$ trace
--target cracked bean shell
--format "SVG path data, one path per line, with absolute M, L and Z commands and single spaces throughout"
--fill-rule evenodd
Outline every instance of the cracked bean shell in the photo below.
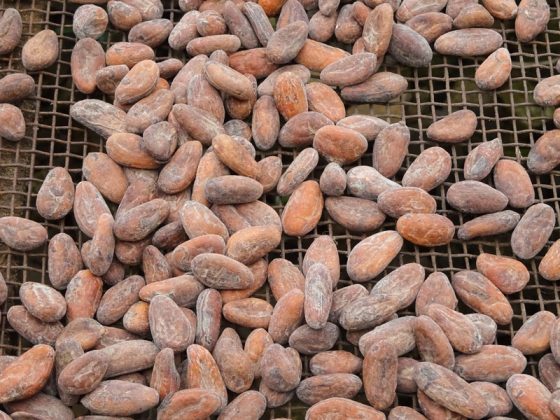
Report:
M 313 147 L 328 161 L 337 163 L 340 165 L 347 165 L 357 160 L 365 153 L 368 144 L 366 138 L 358 132 L 351 129 L 339 126 L 328 125 L 319 129 L 315 134 L 313 141 Z
M 354 247 L 348 256 L 347 269 L 348 274 L 353 281 L 360 282 L 364 282 L 372 279 L 381 273 L 399 252 L 403 244 L 403 238 L 395 231 L 385 231 L 373 235 L 363 240 Z M 370 258 L 371 255 L 377 255 L 375 259 Z
M 467 29 L 460 29 L 448 32 L 438 38 L 435 42 L 434 47 L 437 52 L 442 55 L 449 55 L 467 58 L 479 56 L 487 55 L 495 51 L 504 43 L 501 35 L 493 29 L 481 28 L 469 28 Z
M 530 275 L 524 264 L 512 258 L 485 253 L 481 253 L 476 260 L 476 267 L 478 271 L 486 277 L 505 294 L 515 293 L 521 291 L 529 281 Z
M 513 251 L 516 256 L 522 259 L 528 259 L 532 258 L 540 252 L 545 246 L 553 230 L 556 223 L 556 216 L 553 209 L 549 205 L 542 203 L 538 203 L 528 208 L 515 228 L 511 236 L 511 246 Z
M 281 219 L 284 233 L 290 236 L 302 236 L 313 230 L 317 225 L 321 217 L 323 209 L 323 197 L 318 184 L 316 181 L 305 181 L 293 192 L 284 208 Z
M 484 276 L 476 271 L 465 270 L 454 274 L 452 280 L 453 287 L 459 299 L 468 306 L 478 312 L 489 316 L 497 323 L 501 325 L 509 324 L 513 316 L 513 310 L 508 300 L 494 284 Z

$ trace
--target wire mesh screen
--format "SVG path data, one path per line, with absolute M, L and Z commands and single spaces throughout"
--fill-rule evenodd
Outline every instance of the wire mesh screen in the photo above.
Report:
M 405 163 L 395 178 L 400 181 L 405 170 L 424 149 L 437 145 L 426 138 L 427 127 L 438 117 L 460 109 L 469 108 L 478 115 L 478 127 L 472 139 L 462 144 L 442 145 L 452 156 L 452 171 L 449 180 L 432 192 L 438 204 L 438 211 L 451 219 L 457 227 L 471 218 L 451 209 L 445 201 L 445 192 L 451 184 L 463 179 L 463 165 L 468 152 L 482 142 L 501 137 L 506 158 L 525 163 L 530 146 L 548 129 L 552 128 L 552 109 L 542 109 L 533 103 L 532 92 L 538 81 L 553 74 L 554 65 L 560 57 L 560 0 L 548 0 L 552 9 L 548 31 L 529 44 L 519 44 L 516 39 L 512 22 L 497 22 L 495 28 L 502 34 L 513 61 L 512 77 L 498 91 L 482 92 L 474 84 L 474 72 L 483 59 L 464 59 L 435 55 L 429 68 L 415 69 L 396 66 L 387 59 L 383 66 L 408 78 L 408 91 L 386 105 L 348 105 L 347 114 L 371 114 L 391 122 L 404 121 L 411 131 L 411 141 Z M 58 33 L 60 48 L 60 59 L 46 71 L 32 73 L 37 83 L 36 96 L 21 105 L 27 122 L 26 136 L 19 144 L 0 139 L 0 216 L 17 215 L 37 220 L 48 228 L 50 237 L 59 232 L 67 232 L 81 244 L 85 240 L 71 215 L 59 222 L 45 222 L 34 209 L 36 194 L 47 171 L 57 165 L 67 168 L 77 183 L 82 179 L 82 160 L 88 153 L 103 150 L 103 141 L 99 136 L 85 129 L 69 117 L 70 104 L 85 98 L 73 85 L 70 70 L 70 55 L 75 42 L 72 26 L 72 15 L 77 6 L 63 1 L 18 1 L 0 0 L 0 9 L 16 7 L 22 15 L 24 24 L 22 44 L 9 56 L 0 57 L 0 77 L 22 70 L 20 55 L 23 42 L 42 29 L 49 28 Z M 406 262 L 419 262 L 430 273 L 437 270 L 449 275 L 461 270 L 475 268 L 475 259 L 482 252 L 512 256 L 509 234 L 466 242 L 454 240 L 448 245 L 430 249 L 406 243 L 401 253 L 379 278 Z M 10 306 L 19 303 L 18 287 L 24 281 L 48 282 L 46 247 L 26 254 L 11 250 L 0 243 L 0 270 L 9 284 L 9 298 L 2 308 L 0 331 L 0 353 L 19 354 L 31 345 L 11 329 L 5 315 Z M 536 269 L 545 251 L 526 263 L 532 278 L 524 291 L 509 296 L 515 314 L 511 325 L 498 327 L 497 344 L 509 344 L 514 333 L 529 316 L 540 310 L 549 310 L 558 315 L 560 307 L 559 287 L 539 277 Z M 350 285 L 344 266 L 348 253 L 363 237 L 349 232 L 331 220 L 325 210 L 319 226 L 302 238 L 284 237 L 279 248 L 269 254 L 269 261 L 280 256 L 300 265 L 308 246 L 319 235 L 328 234 L 337 242 L 343 274 L 338 287 Z M 538 201 L 551 205 L 560 214 L 559 170 L 546 175 L 531 176 Z M 270 411 L 270 417 L 303 418 L 306 407 L 295 399 L 289 405 Z M 125 34 L 110 28 L 100 40 L 104 48 L 126 38 Z M 164 17 L 176 22 L 183 16 L 175 1 L 166 0 Z M 259 156 L 279 155 L 287 168 L 298 151 L 274 149 Z M 164 59 L 173 56 L 185 60 L 185 55 L 163 47 L 156 50 L 157 59 Z M 281 213 L 284 202 L 271 193 L 262 198 Z M 399 405 L 417 406 L 414 396 L 398 394 Z M 529 359 L 526 373 L 536 375 L 537 357 Z M 371 165 L 371 143 L 368 151 L 357 164 Z M 359 352 L 341 337 L 337 348 Z M 272 302 L 272 295 L 266 287 L 256 294 Z M 560 225 L 558 220 L 550 241 L 560 239 Z M 395 229 L 395 221 L 388 219 L 381 229 Z M 323 161 L 312 174 L 317 180 L 324 166 Z M 303 363 L 304 377 L 309 376 L 307 356 Z M 98 92 L 90 97 L 103 97 Z M 248 332 L 240 330 L 244 338 Z M 365 402 L 362 394 L 357 398 Z

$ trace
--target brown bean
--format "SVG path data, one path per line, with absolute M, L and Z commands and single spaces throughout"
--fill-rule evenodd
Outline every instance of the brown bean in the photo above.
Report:
M 280 244 L 281 237 L 281 233 L 275 226 L 255 226 L 239 230 L 232 235 L 228 241 L 226 251 L 226 255 L 244 264 L 251 264 L 255 262 L 266 255 Z
M 101 382 L 108 368 L 110 358 L 108 354 L 98 350 L 93 350 L 78 357 L 68 364 L 60 373 L 58 380 L 58 384 L 61 390 L 66 393 L 72 395 L 83 395 L 93 391 Z
M 101 7 L 89 4 L 87 4 L 77 8 L 74 13 L 72 27 L 77 39 L 88 38 L 98 39 L 105 31 L 108 24 L 108 16 L 106 11 Z
M 549 349 L 550 345 L 550 332 L 555 320 L 555 315 L 548 311 L 539 311 L 527 319 L 522 326 L 516 333 L 512 339 L 512 346 L 519 350 L 525 355 L 531 355 L 541 353 Z
M 338 327 L 331 323 L 327 323 L 324 329 L 317 330 L 313 329 L 306 325 L 305 324 L 299 327 L 290 335 L 289 342 L 290 347 L 296 349 L 299 353 L 309 355 L 332 349 L 339 337 L 340 331 Z
M 432 43 L 442 35 L 452 30 L 453 24 L 453 20 L 449 13 L 431 12 L 428 12 L 419 14 L 407 20 L 405 24 L 411 28 L 427 40 L 427 42 Z
M 267 347 L 260 361 L 262 380 L 265 384 L 273 390 L 279 392 L 288 392 L 296 388 L 300 382 L 302 370 L 301 361 L 299 355 L 295 349 L 289 347 L 285 348 L 278 344 L 273 344 Z
M 349 55 L 347 52 L 341 49 L 315 41 L 307 39 L 304 44 L 303 48 L 299 52 L 295 59 L 295 62 L 303 65 L 311 71 L 319 72 L 329 65 L 336 61 Z
M 427 419 L 423 415 L 413 409 L 409 407 L 403 406 L 397 406 L 391 410 L 388 416 L 388 420 L 422 420 Z
M 222 254 L 225 253 L 225 243 L 222 237 L 218 235 L 210 234 L 196 237 L 177 246 L 173 252 L 172 260 L 174 265 L 175 266 L 180 269 L 186 271 L 190 270 L 192 259 L 198 255 L 207 252 Z
M 467 140 L 472 137 L 477 125 L 477 118 L 473 111 L 467 110 L 461 110 L 452 113 L 441 119 L 433 123 L 428 128 L 427 137 L 435 141 L 447 143 L 458 143 Z
M 0 17 L 0 44 L 2 45 L 0 48 L 0 55 L 10 54 L 20 42 L 22 33 L 22 19 L 18 10 L 14 8 L 7 8 Z
M 394 349 L 384 343 L 380 343 L 369 349 L 364 358 L 363 365 L 363 384 L 367 400 L 373 407 L 379 410 L 383 410 L 389 407 L 392 403 L 396 395 L 397 377 L 397 356 Z
M 452 221 L 446 217 L 436 214 L 409 213 L 399 217 L 396 227 L 400 235 L 407 240 L 417 245 L 429 247 L 441 246 L 450 243 L 454 235 L 454 227 Z
M 117 238 L 124 241 L 139 241 L 144 239 L 158 227 L 169 215 L 169 205 L 165 200 L 159 199 L 155 199 L 135 207 L 118 216 L 115 222 L 114 229 L 114 233 Z
M 415 317 L 409 316 L 399 317 L 395 318 L 379 326 L 361 336 L 358 342 L 361 354 L 366 355 L 370 349 L 379 343 L 383 343 L 394 349 L 398 356 L 408 353 L 416 347 L 414 331 L 415 327 Z
M 479 352 L 471 355 L 459 355 L 456 359 L 454 370 L 460 376 L 469 381 L 478 380 L 498 383 L 507 381 L 514 374 L 522 373 L 526 366 L 527 362 L 522 353 L 518 350 L 512 347 L 496 345 L 484 345 Z
M 334 13 L 329 16 L 326 16 L 319 11 L 318 11 L 310 18 L 308 25 L 308 37 L 313 40 L 319 42 L 327 42 L 334 35 L 338 14 Z M 335 63 L 331 63 L 330 65 Z
M 385 231 L 373 235 L 363 240 L 353 248 L 348 257 L 347 268 L 348 274 L 352 280 L 359 282 L 364 282 L 372 279 L 382 272 L 398 253 L 402 246 L 403 242 L 401 237 L 396 231 Z M 368 258 L 372 255 L 378 255 L 375 260 Z
M 362 330 L 380 325 L 388 320 L 398 311 L 401 301 L 397 296 L 393 295 L 385 296 L 378 293 L 373 295 L 359 298 L 351 302 L 343 308 L 339 318 L 339 323 L 345 330 L 352 331 Z
M 74 416 L 71 409 L 64 404 L 60 399 L 45 393 L 40 392 L 32 397 L 27 399 L 6 404 L 6 410 L 10 413 L 10 417 L 2 412 L 0 416 L 3 420 L 33 418 L 39 418 L 46 413 L 54 418 L 65 420 L 70 420 L 74 418 Z
M 329 65 L 322 70 L 320 76 L 322 82 L 332 86 L 338 86 L 342 87 L 349 86 L 361 83 L 365 81 L 373 74 L 372 72 L 376 65 L 377 61 L 376 56 L 371 53 L 362 53 L 345 57 Z
M 21 51 L 21 57 L 23 66 L 29 71 L 38 71 L 46 69 L 55 63 L 59 55 L 59 41 L 55 32 L 49 29 L 44 29 L 27 40 Z M 17 35 L 17 29 L 16 23 L 14 21 L 14 27 L 16 31 L 13 35 Z M 11 47 L 8 42 L 8 51 Z
M 111 287 L 102 297 L 97 310 L 97 318 L 99 322 L 105 325 L 110 325 L 121 319 L 131 306 L 139 300 L 139 292 L 145 285 L 145 281 L 141 276 L 133 275 Z
M 247 419 L 257 419 L 262 417 L 265 412 L 267 403 L 265 396 L 257 391 L 250 390 L 242 393 L 229 403 L 227 407 L 222 411 L 218 417 L 218 420 L 234 420 L 239 417 Z
M 30 314 L 44 322 L 56 322 L 63 318 L 66 312 L 66 303 L 63 296 L 53 288 L 39 283 L 31 282 L 24 282 L 19 289 L 19 295 L 22 303 L 30 313 Z
M 259 42 L 249 21 L 239 8 L 233 2 L 227 1 L 224 4 L 222 13 L 226 23 L 231 33 L 239 38 L 243 47 L 248 50 L 258 47 Z
M 220 336 L 213 351 L 213 355 L 219 368 L 225 384 L 228 389 L 236 393 L 241 393 L 247 391 L 251 386 L 254 379 L 254 367 L 253 362 L 249 356 L 243 351 L 241 340 L 236 332 L 231 328 L 226 328 Z
M 492 29 L 478 28 L 469 28 L 451 31 L 439 37 L 434 44 L 435 50 L 442 55 L 450 55 L 468 58 L 476 56 L 487 55 L 495 51 L 502 45 L 503 41 L 502 36 Z
M 492 90 L 497 89 L 503 85 L 507 81 L 511 74 L 512 64 L 510 55 L 507 49 L 503 48 L 499 48 L 484 61 L 477 70 L 475 74 L 475 81 L 478 87 L 482 90 Z
M 187 201 L 183 206 L 180 213 L 183 226 L 190 239 L 207 234 L 216 234 L 227 240 L 229 235 L 226 226 L 205 206 L 195 201 Z
M 465 417 L 448 409 L 441 405 L 437 403 L 420 390 L 417 390 L 417 397 L 419 404 L 420 408 L 424 414 L 430 418 L 438 418 L 454 420 L 465 420 Z
M 477 270 L 495 284 L 503 293 L 507 294 L 516 293 L 523 289 L 529 280 L 529 273 L 526 267 L 520 262 L 514 259 L 485 253 L 481 253 L 477 258 L 476 262 Z
M 332 303 L 332 281 L 327 267 L 319 262 L 309 267 L 306 274 L 305 290 L 304 313 L 306 322 L 311 328 L 318 329 L 325 328 Z
M 253 276 L 250 270 L 241 263 L 233 259 L 223 255 L 204 253 L 196 256 L 191 262 L 191 268 L 195 277 L 204 284 L 209 287 L 220 289 L 243 289 L 249 287 L 253 282 Z
M 434 199 L 422 189 L 414 187 L 406 187 L 383 191 L 378 197 L 379 210 L 393 218 L 398 218 L 408 213 L 435 213 L 436 209 L 436 203 Z
M 195 332 L 193 327 L 178 305 L 169 296 L 159 295 L 153 297 L 150 302 L 149 311 L 149 320 L 150 330 L 155 344 L 161 349 L 169 347 L 177 352 L 185 350 L 195 341 Z
M 39 344 L 24 353 L 2 370 L 2 375 L 0 379 L 0 400 L 3 403 L 29 398 L 38 393 L 46 383 L 51 374 L 54 366 L 55 352 L 53 348 L 43 344 Z
M 398 97 L 406 90 L 408 83 L 405 78 L 398 74 L 387 72 L 379 72 L 374 74 L 368 79 L 360 84 L 344 87 L 341 92 L 342 99 L 351 102 L 380 103 L 386 103 Z
M 318 420 L 330 416 L 334 420 L 341 420 L 349 418 L 367 418 L 373 420 L 380 420 L 385 418 L 383 413 L 369 406 L 349 399 L 336 397 L 326 399 L 315 404 L 307 410 L 306 416 L 308 420 Z
M 46 219 L 51 220 L 58 220 L 63 218 L 72 210 L 74 199 L 74 187 L 72 179 L 67 170 L 61 167 L 55 167 L 48 172 L 37 194 L 36 208 L 40 215 Z
M 453 25 L 458 29 L 473 28 L 491 28 L 494 24 L 494 19 L 487 9 L 484 6 L 477 4 L 467 6 L 457 15 L 453 21 Z
M 289 261 L 281 258 L 277 258 L 270 262 L 268 269 L 268 280 L 272 293 L 276 300 L 278 300 L 292 289 L 298 289 L 304 292 L 304 287 L 305 279 L 299 268 Z
M 257 181 L 262 185 L 264 194 L 275 189 L 282 174 L 282 160 L 277 156 L 269 156 L 257 162 L 260 168 L 260 174 L 257 178 Z
M 111 416 L 126 416 L 140 413 L 156 406 L 159 401 L 158 392 L 146 386 L 125 381 L 117 380 L 102 381 L 99 386 L 92 392 L 82 398 L 81 403 L 89 410 L 94 413 Z M 127 397 L 123 402 L 123 393 Z
M 446 275 L 440 272 L 431 273 L 422 284 L 416 298 L 416 312 L 417 316 L 426 315 L 428 306 L 433 303 L 438 303 L 451 309 L 455 309 L 458 302 L 453 289 Z
M 427 67 L 431 61 L 433 56 L 432 50 L 427 40 L 421 35 L 409 26 L 401 24 L 393 24 L 391 40 L 389 46 L 388 51 L 395 60 L 400 63 L 412 67 Z
M 156 89 L 152 93 L 136 102 L 128 111 L 126 119 L 127 128 L 129 132 L 137 133 L 141 134 L 149 127 L 153 124 L 161 122 L 168 117 L 173 105 L 174 99 L 174 94 L 167 89 Z
M 381 60 L 387 51 L 391 39 L 393 27 L 393 8 L 389 5 L 382 3 L 370 12 L 364 24 L 363 37 L 366 51 L 375 54 L 378 60 Z
M 61 333 L 63 329 L 61 322 L 45 322 L 33 316 L 24 306 L 18 305 L 13 305 L 8 311 L 6 317 L 10 326 L 21 336 L 33 344 L 43 344 L 54 345 L 57 338 Z
M 124 133 L 126 130 L 126 113 L 120 109 L 112 105 L 97 99 L 86 99 L 73 104 L 70 108 L 70 114 L 72 118 L 103 137 L 107 138 L 116 133 Z
M 154 169 L 160 166 L 146 150 L 143 145 L 142 137 L 131 133 L 114 133 L 108 138 L 106 145 L 106 150 L 109 157 L 122 166 L 141 169 Z
M 313 141 L 313 147 L 328 161 L 337 163 L 340 165 L 345 165 L 353 162 L 359 159 L 365 152 L 368 144 L 366 138 L 358 132 L 351 129 L 339 126 L 328 125 L 319 128 L 315 134 Z M 343 142 L 345 147 L 340 147 Z
M 272 314 L 273 308 L 267 301 L 261 299 L 249 297 L 251 298 L 248 298 L 232 301 L 224 305 L 223 310 L 223 316 L 228 321 L 241 326 L 249 328 L 267 328 Z
M 468 180 L 475 180 L 480 181 L 488 175 L 489 175 L 495 165 L 503 155 L 503 149 L 501 140 L 497 138 L 491 141 L 482 143 L 471 151 L 466 158 L 464 166 L 464 177 Z
M 219 292 L 213 289 L 205 289 L 199 294 L 196 305 L 197 320 L 196 327 L 196 333 L 195 342 L 212 352 L 220 334 L 222 306 L 222 298 Z
M 461 313 L 437 303 L 428 305 L 426 314 L 436 322 L 446 335 L 454 349 L 463 353 L 470 354 L 478 352 L 482 346 L 482 338 L 479 330 L 473 322 L 467 317 Z
M 299 76 L 296 74 L 290 72 L 286 72 L 279 75 L 276 79 L 273 91 L 273 95 L 276 106 L 279 112 L 286 121 L 300 113 L 308 111 L 308 102 L 305 88 Z
M 437 403 L 455 412 L 470 418 L 482 418 L 487 415 L 489 408 L 481 393 L 471 386 L 465 381 L 451 371 L 445 368 L 432 363 L 422 362 L 417 365 L 415 373 L 415 380 L 420 390 Z
M 122 1 L 110 0 L 107 4 L 107 11 L 109 20 L 114 27 L 123 31 L 127 31 L 133 27 L 133 26 L 142 21 L 142 15 L 139 9 Z
M 442 184 L 449 175 L 451 171 L 451 157 L 445 150 L 439 147 L 431 147 L 421 153 L 408 168 L 403 177 L 402 184 L 405 187 L 417 187 L 429 191 Z
M 210 390 L 200 389 L 183 389 L 172 394 L 162 402 L 158 410 L 158 417 L 162 418 L 172 418 L 176 416 L 186 416 L 189 418 L 204 418 L 208 417 L 220 409 L 221 403 L 220 397 Z
M 160 400 L 163 400 L 168 395 L 173 394 L 179 390 L 180 382 L 180 378 L 175 365 L 173 349 L 168 348 L 163 349 L 157 354 L 152 371 L 150 382 L 150 387 L 154 389 L 158 392 Z
M 213 10 L 207 10 L 200 13 L 197 18 L 196 26 L 198 33 L 202 36 L 220 35 L 226 33 L 226 29 L 227 30 L 225 21 L 221 14 Z
M 316 181 L 305 181 L 293 192 L 284 208 L 282 215 L 282 225 L 285 234 L 292 236 L 304 236 L 315 228 L 320 220 L 323 208 L 323 198 L 320 190 L 319 185 Z
M 518 40 L 523 43 L 529 42 L 533 40 L 541 33 L 545 31 L 550 18 L 550 7 L 546 1 L 540 0 L 522 0 L 519 4 L 517 11 L 517 16 L 515 20 L 515 32 Z
M 147 96 L 155 89 L 159 76 L 159 69 L 155 62 L 151 60 L 143 60 L 135 65 L 120 82 L 115 91 L 115 99 L 122 104 L 132 104 Z
M 7 140 L 10 141 L 16 142 L 22 139 L 25 135 L 26 126 L 24 117 L 20 109 L 11 104 L 0 104 L 0 121 L 1 125 L 0 130 L 0 135 Z
M 483 0 L 482 2 L 484 7 L 494 16 L 498 19 L 504 20 L 508 20 L 512 19 L 517 15 L 518 9 L 515 1 L 511 0 Z
M 358 376 L 346 373 L 335 373 L 331 374 L 326 374 L 310 377 L 300 382 L 296 391 L 297 398 L 306 404 L 311 405 L 330 398 L 339 397 L 351 399 L 355 397 L 361 388 L 362 382 Z
M 346 174 L 339 164 L 332 162 L 326 166 L 321 175 L 319 183 L 322 192 L 326 195 L 336 197 L 341 196 L 346 188 Z M 327 203 L 324 204 L 328 207 Z
M 133 304 L 127 311 L 123 317 L 123 327 L 128 331 L 132 333 L 140 336 L 144 336 L 148 334 L 150 330 L 148 316 L 149 304 L 142 301 L 140 301 Z
M 509 396 L 513 403 L 522 414 L 529 418 L 536 418 L 550 420 L 557 418 L 549 408 L 549 402 L 551 398 L 551 394 L 546 387 L 535 378 L 531 376 L 523 374 L 515 374 L 506 382 L 506 389 Z
M 556 149 L 557 140 L 560 136 L 560 130 L 550 130 L 546 132 L 538 139 L 529 152 L 527 164 L 530 171 L 536 174 L 543 174 L 552 171 L 560 162 L 560 150 Z M 550 88 L 545 91 L 551 92 Z
M 416 366 L 419 362 L 417 360 L 407 357 L 399 357 L 397 367 L 397 392 L 404 393 L 417 393 L 417 386 L 414 380 L 414 373 Z
M 559 388 L 560 384 L 560 366 L 556 362 L 554 358 L 553 354 L 549 353 L 543 356 L 539 361 L 538 365 L 539 377 L 540 381 L 552 392 Z
M 417 347 L 422 361 L 434 363 L 445 367 L 451 370 L 455 364 L 455 359 L 451 345 L 442 329 L 430 318 L 424 315 L 420 315 L 414 322 L 414 333 Z
M 334 125 L 325 115 L 311 111 L 298 114 L 287 121 L 280 131 L 279 134 L 278 140 L 281 146 L 286 147 L 304 147 L 312 144 L 316 132 L 321 128 L 325 126 Z
M 513 231 L 511 238 L 511 244 L 514 254 L 521 259 L 527 259 L 532 258 L 542 250 L 549 238 L 555 225 L 555 214 L 551 207 L 543 203 L 539 203 L 529 207 Z
M 261 328 L 252 331 L 247 337 L 245 341 L 244 351 L 246 352 L 254 363 L 255 369 L 255 378 L 260 377 L 260 361 L 267 347 L 273 344 L 273 340 L 267 331 Z
M 560 279 L 560 273 L 558 270 L 559 265 L 558 265 L 557 261 L 560 255 L 560 241 L 555 241 L 549 248 L 539 264 L 538 269 L 539 274 L 546 279 L 550 281 L 555 281 Z
M 478 237 L 495 235 L 513 230 L 520 220 L 520 215 L 514 211 L 508 210 L 489 214 L 475 218 L 470 221 L 465 223 L 459 227 L 457 233 L 458 239 L 467 240 Z
M 504 209 L 507 205 L 508 199 L 503 193 L 479 181 L 462 181 L 454 183 L 448 190 L 446 197 L 447 201 L 451 206 L 460 211 L 466 213 L 481 214 L 498 212 Z
M 318 82 L 314 82 L 306 85 L 305 88 L 308 101 L 309 109 L 321 113 L 335 123 L 346 116 L 346 112 L 344 104 L 335 91 L 328 85 Z
M 511 412 L 512 408 L 512 403 L 506 391 L 502 387 L 490 382 L 473 382 L 472 385 L 476 387 L 486 400 L 488 404 L 489 408 L 488 416 L 496 416 L 505 415 Z
M 517 208 L 526 208 L 533 204 L 535 199 L 535 195 L 531 179 L 525 169 L 516 161 L 501 159 L 497 163 L 494 169 L 494 184 L 497 189 L 506 195 L 510 206 Z
M 80 317 L 93 318 L 101 300 L 103 283 L 101 279 L 93 274 L 88 270 L 80 270 L 70 281 L 66 290 L 65 297 L 67 304 L 67 310 L 66 315 L 69 322 Z
M 298 289 L 293 289 L 279 299 L 273 310 L 268 329 L 270 335 L 275 342 L 281 344 L 286 344 L 292 332 L 302 323 L 303 319 L 304 294 Z
M 13 102 L 18 102 L 26 98 L 33 96 L 35 91 L 35 80 L 30 76 L 23 73 L 13 73 L 5 76 L 0 79 L 0 103 Z M 6 11 L 4 15 L 6 15 Z
M 478 312 L 485 314 L 489 316 L 500 325 L 508 324 L 511 320 L 513 315 L 513 311 L 507 299 L 497 287 L 493 283 L 480 273 L 474 271 L 464 270 L 453 275 L 452 284 L 455 291 L 461 300 L 468 306 Z
M 428 1 L 412 0 L 403 0 L 402 4 L 398 8 L 396 13 L 396 17 L 399 21 L 404 22 L 419 14 L 430 12 L 438 12 L 444 8 L 446 4 L 446 2 L 442 0 L 432 0 Z
M 85 38 L 79 40 L 75 45 L 72 51 L 71 60 L 71 68 L 73 81 L 79 91 L 86 94 L 94 93 L 96 86 L 96 73 L 105 66 L 105 52 L 99 43 L 93 39 L 89 38 Z M 98 9 L 103 10 L 98 7 L 94 6 Z
M 354 17 L 353 8 L 351 4 L 343 5 L 340 9 L 337 17 L 334 34 L 337 41 L 346 44 L 353 44 L 362 34 L 362 27 Z
M 213 149 L 219 159 L 227 166 L 240 175 L 247 176 L 251 178 L 256 178 L 259 174 L 259 168 L 257 163 L 251 155 L 249 151 L 231 137 L 224 134 L 215 136 L 212 142 Z

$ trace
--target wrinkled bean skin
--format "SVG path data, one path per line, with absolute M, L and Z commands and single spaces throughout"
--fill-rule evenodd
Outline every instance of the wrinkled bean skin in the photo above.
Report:
M 546 311 L 539 311 L 527 319 L 521 328 L 517 332 L 512 339 L 512 346 L 519 350 L 525 355 L 537 354 L 548 350 L 550 346 L 550 336 L 552 327 L 556 318 L 553 313 Z
M 522 373 L 526 366 L 527 361 L 520 351 L 512 347 L 496 345 L 484 345 L 478 353 L 471 355 L 457 355 L 454 371 L 463 378 L 469 381 L 478 380 L 498 383 L 507 381 L 512 375 Z
M 489 175 L 495 165 L 503 155 L 503 149 L 501 140 L 497 138 L 491 141 L 485 142 L 474 148 L 467 156 L 464 166 L 464 176 L 466 180 L 473 180 L 480 181 Z
M 517 11 L 517 16 L 515 22 L 515 31 L 517 38 L 520 42 L 529 42 L 533 40 L 541 33 L 545 30 L 550 18 L 550 8 L 547 2 L 542 0 L 522 0 L 519 4 Z
M 373 420 L 381 420 L 385 418 L 385 415 L 381 412 L 369 406 L 349 399 L 337 397 L 333 397 L 319 402 L 310 407 L 306 414 L 306 420 L 319 420 L 328 417 L 334 420 L 341 420 L 349 418 L 365 418 Z
M 462 240 L 467 240 L 479 237 L 490 236 L 508 232 L 514 229 L 518 223 L 521 217 L 518 213 L 509 210 L 493 213 L 477 217 L 467 222 L 460 226 L 457 232 L 457 237 Z
M 510 377 L 506 384 L 506 389 L 509 397 L 520 412 L 528 418 L 534 418 L 552 420 L 556 418 L 548 406 L 551 396 L 550 391 L 541 383 L 537 379 L 525 374 L 517 374 Z
M 10 54 L 20 42 L 22 33 L 22 19 L 20 13 L 15 8 L 7 8 L 0 17 L 0 55 Z
M 479 330 L 473 322 L 468 317 L 461 313 L 440 304 L 435 303 L 428 306 L 426 314 L 436 322 L 444 332 L 452 345 L 456 350 L 466 354 L 470 354 L 477 353 L 482 346 L 482 337 Z

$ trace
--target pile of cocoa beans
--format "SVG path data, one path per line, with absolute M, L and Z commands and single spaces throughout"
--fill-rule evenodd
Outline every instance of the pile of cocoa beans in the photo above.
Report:
M 467 154 L 460 181 L 446 185 L 446 205 L 465 215 L 466 222 L 456 227 L 430 193 L 451 176 L 453 144 L 470 141 L 478 126 L 477 114 L 465 108 L 432 122 L 425 134 L 432 143 L 407 167 L 405 161 L 412 136 L 407 126 L 370 115 L 345 115 L 348 103 L 388 103 L 407 91 L 408 80 L 396 72 L 382 71 L 393 63 L 413 67 L 429 67 L 435 53 L 463 57 L 487 56 L 475 73 L 478 89 L 497 90 L 509 80 L 513 63 L 494 22 L 514 20 L 517 41 L 530 43 L 546 30 L 551 11 L 545 0 L 424 0 L 257 0 L 178 0 L 182 13 L 177 23 L 165 18 L 161 0 L 74 0 L 73 28 L 76 40 L 70 61 L 74 87 L 88 97 L 70 106 L 72 120 L 104 138 L 104 152 L 89 153 L 83 160 L 83 180 L 75 185 L 67 168 L 55 167 L 47 174 L 36 197 L 36 220 L 75 222 L 87 240 L 80 245 L 65 232 L 50 237 L 42 223 L 14 216 L 0 217 L 0 241 L 21 253 L 48 245 L 48 284 L 27 282 L 18 287 L 21 304 L 8 307 L 7 323 L 33 347 L 19 356 L 0 355 L 0 398 L 2 419 L 111 419 L 150 415 L 159 419 L 260 419 L 268 408 L 281 407 L 297 399 L 307 406 L 305 419 L 504 419 L 513 409 L 530 419 L 560 419 L 560 318 L 544 309 L 530 316 L 507 345 L 496 345 L 497 325 L 510 326 L 514 313 L 507 296 L 522 291 L 531 280 L 527 266 L 539 254 L 539 282 L 560 281 L 560 241 L 549 242 L 558 217 L 550 205 L 537 201 L 530 174 L 549 174 L 560 162 L 560 129 L 547 130 L 534 144 L 524 164 L 505 156 L 501 139 L 483 142 Z M 25 119 L 16 104 L 35 94 L 34 75 L 56 64 L 60 55 L 57 33 L 45 28 L 24 43 L 20 57 L 28 74 L 12 74 L 0 79 L 0 137 L 17 142 L 25 136 Z M 509 234 L 514 257 L 481 253 L 476 259 L 476 270 L 429 272 L 419 263 L 406 263 L 387 273 L 407 241 L 421 249 L 449 252 L 448 243 Z M 21 43 L 22 19 L 14 8 L 0 15 L 0 54 L 10 54 Z M 360 240 L 346 256 L 331 236 L 313 234 L 325 216 Z M 284 258 L 269 258 L 287 237 L 313 237 L 299 266 Z M 560 74 L 540 81 L 534 90 L 534 102 L 542 107 L 560 106 Z M 128 33 L 128 41 L 115 43 L 105 50 L 99 41 L 109 27 Z M 420 411 L 395 404 L 397 393 L 416 395 Z M 180 58 L 156 60 L 156 48 L 168 45 Z M 528 356 L 538 356 L 538 378 L 525 374 Z M 286 168 L 278 149 L 299 151 Z M 0 302 L 7 300 L 8 288 L 0 274 Z M 269 201 L 284 202 L 281 213 L 261 199 L 266 194 Z M 370 149 L 372 164 L 356 165 Z M 554 114 L 554 124 L 560 128 L 560 107 Z M 353 344 L 354 351 L 341 350 L 343 341 Z

